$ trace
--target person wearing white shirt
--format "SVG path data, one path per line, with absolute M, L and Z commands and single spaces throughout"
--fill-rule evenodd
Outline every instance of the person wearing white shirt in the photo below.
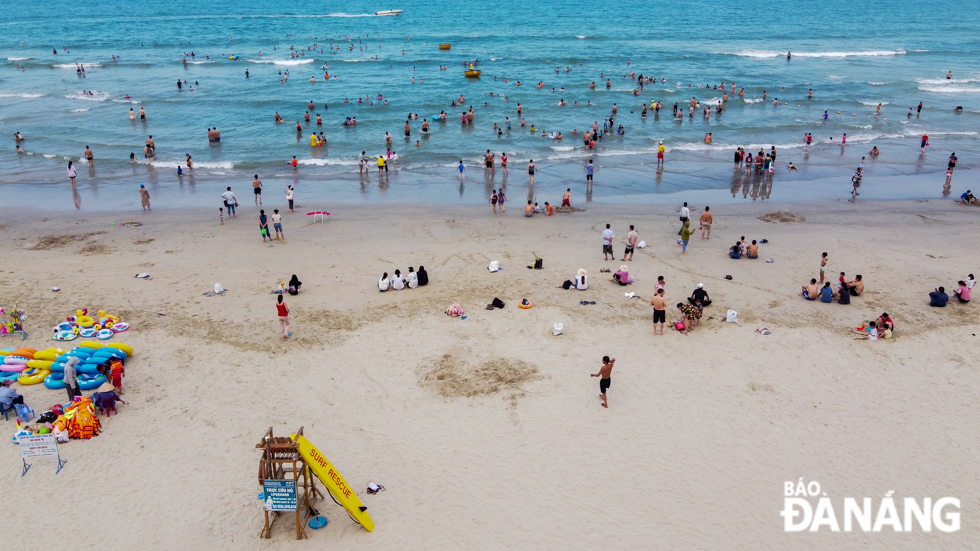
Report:
M 412 267 L 409 267 L 408 272 L 405 277 L 408 288 L 413 289 L 417 288 L 418 284 L 418 278 L 416 273 Z
M 387 292 L 391 285 L 390 281 L 388 278 L 388 274 L 386 271 L 379 280 L 378 285 L 381 292 Z
M 397 290 L 401 290 L 405 288 L 404 279 L 400 272 L 400 270 L 396 269 L 393 276 L 391 280 L 391 285 L 392 289 Z
M 973 274 L 969 274 L 966 280 L 965 281 L 967 287 L 972 291 L 972 290 L 975 285 L 976 281 Z
M 588 288 L 587 279 L 587 271 L 584 269 L 579 269 L 577 275 L 575 279 L 575 285 L 578 290 L 585 290 Z
M 603 251 L 605 260 L 609 260 L 609 255 L 612 255 L 614 261 L 615 259 L 615 254 L 613 251 L 612 244 L 614 237 L 614 233 L 611 229 L 610 224 L 606 224 L 606 229 L 602 232 L 603 244 Z
M 233 218 L 236 216 L 235 209 L 238 206 L 237 199 L 234 194 L 231 190 L 231 187 L 227 187 L 225 192 L 222 195 L 223 200 L 228 212 L 229 216 Z
M 684 223 L 690 220 L 690 210 L 688 207 L 688 203 L 684 201 L 682 208 L 680 209 L 680 213 L 681 229 L 679 230 L 677 235 L 681 235 L 681 231 L 683 230 Z

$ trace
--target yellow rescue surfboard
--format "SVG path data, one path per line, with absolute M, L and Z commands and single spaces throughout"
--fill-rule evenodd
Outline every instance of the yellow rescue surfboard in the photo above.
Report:
M 324 455 L 303 436 L 292 434 L 291 438 L 299 445 L 299 452 L 311 469 L 323 483 L 334 498 L 349 514 L 353 519 L 364 527 L 368 532 L 373 532 L 374 524 L 358 497 L 333 465 L 326 459 Z

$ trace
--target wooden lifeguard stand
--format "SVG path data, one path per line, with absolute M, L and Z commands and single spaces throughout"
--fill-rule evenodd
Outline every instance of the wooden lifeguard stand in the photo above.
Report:
M 315 485 L 315 480 L 310 474 L 309 469 L 299 452 L 297 443 L 291 437 L 275 437 L 271 426 L 261 441 L 255 446 L 262 451 L 258 473 L 258 484 L 264 487 L 265 481 L 294 481 L 297 495 L 297 506 L 295 511 L 296 539 L 304 539 L 308 538 L 305 528 L 306 523 L 310 517 L 318 514 L 312 506 L 317 497 L 323 498 L 323 494 Z M 273 511 L 265 510 L 265 524 L 259 536 L 267 539 L 271 537 L 271 528 L 276 519 L 285 511 Z M 305 518 L 301 521 L 301 509 L 304 509 Z M 303 426 L 295 434 L 303 435 Z

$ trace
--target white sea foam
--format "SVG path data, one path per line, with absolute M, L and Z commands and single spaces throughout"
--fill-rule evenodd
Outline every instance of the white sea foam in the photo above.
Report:
M 327 14 L 322 16 L 325 17 L 350 18 L 363 17 L 376 17 L 376 14 L 357 14 L 335 13 Z
M 154 159 L 149 161 L 141 160 L 139 164 L 148 164 L 156 168 L 172 169 L 178 166 L 184 167 L 185 173 L 187 173 L 186 164 L 184 159 L 164 161 Z M 234 163 L 230 161 L 222 162 L 195 162 L 193 163 L 194 169 L 223 169 L 230 170 L 234 168 Z
M 882 106 L 891 104 L 887 101 L 877 102 L 872 102 L 863 101 L 861 102 L 863 105 L 872 106 L 876 106 L 880 103 Z
M 272 64 L 280 66 L 295 66 L 313 63 L 316 58 L 308 58 L 304 59 L 300 58 L 301 59 L 264 59 L 258 60 L 252 59 L 248 59 L 249 62 L 265 64 Z
M 916 81 L 922 84 L 947 84 L 954 85 L 964 83 L 980 82 L 980 79 L 947 79 L 943 78 L 931 79 L 927 79 L 917 78 Z
M 906 50 L 868 50 L 866 51 L 840 51 L 818 52 L 793 52 L 791 57 L 810 58 L 839 58 L 861 56 L 873 56 L 871 57 L 883 56 L 906 55 Z M 761 50 L 743 50 L 729 54 L 743 57 L 760 58 L 773 58 L 786 56 L 787 52 L 783 51 Z
M 0 92 L 0 98 L 11 98 L 15 97 L 24 98 L 37 98 L 42 97 L 46 94 L 40 93 L 31 93 L 9 92 Z
M 587 37 L 584 35 L 574 35 L 579 39 L 584 39 Z
M 551 149 L 555 151 L 570 151 L 574 149 L 574 146 L 550 146 Z
M 214 61 L 212 60 L 204 60 L 200 61 L 188 61 L 185 63 L 192 64 L 201 64 L 214 63 Z
M 10 61 L 22 61 L 27 60 L 32 58 L 26 57 L 8 57 L 7 60 Z
M 113 99 L 112 102 L 117 103 L 124 103 L 139 104 L 140 102 L 136 100 L 117 99 Z
M 746 103 L 758 103 L 764 101 L 760 98 L 751 99 L 747 98 L 742 98 L 742 100 Z
M 91 95 L 86 95 L 81 92 L 77 92 L 63 96 L 66 98 L 69 99 L 78 99 L 82 100 L 91 101 L 103 102 L 109 99 L 110 95 L 106 92 L 100 92 L 96 91 Z
M 868 81 L 867 84 L 874 86 L 881 86 L 893 84 L 892 82 L 882 82 Z
M 936 93 L 980 93 L 980 87 L 964 85 L 956 86 L 928 85 L 920 85 L 917 90 Z
M 298 159 L 298 164 L 305 166 L 332 166 L 334 165 L 351 166 L 357 165 L 357 159 L 351 159 L 312 158 L 306 159 Z
M 57 64 L 53 65 L 54 68 L 67 69 L 76 69 L 76 63 L 67 63 L 65 64 Z M 92 63 L 84 62 L 78 64 L 87 69 L 90 68 L 100 68 L 102 64 L 96 63 Z
M 81 113 L 89 111 L 90 108 L 78 108 L 80 109 L 75 109 L 69 111 L 72 113 Z
M 56 158 L 56 155 L 54 154 L 42 154 L 42 157 L 48 159 Z

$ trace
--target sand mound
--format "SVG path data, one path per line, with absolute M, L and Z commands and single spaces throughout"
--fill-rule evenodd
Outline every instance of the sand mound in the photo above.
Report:
M 803 222 L 807 219 L 805 217 L 791 212 L 778 211 L 776 212 L 767 214 L 758 217 L 759 220 L 772 223 L 790 223 Z
M 42 236 L 34 246 L 29 248 L 31 250 L 46 250 L 62 248 L 75 241 L 82 241 L 94 235 L 98 235 L 106 233 L 101 231 L 86 234 L 76 235 L 52 235 Z
M 520 360 L 500 359 L 489 360 L 474 367 L 469 365 L 465 360 L 446 354 L 432 364 L 425 363 L 419 368 L 423 371 L 420 381 L 420 386 L 434 391 L 446 398 L 472 397 L 492 395 L 504 391 L 522 391 L 524 384 L 541 378 L 538 367 Z
M 79 254 L 88 256 L 91 255 L 103 255 L 111 253 L 111 249 L 107 246 L 103 244 L 97 243 L 89 243 L 83 247 L 79 250 Z

